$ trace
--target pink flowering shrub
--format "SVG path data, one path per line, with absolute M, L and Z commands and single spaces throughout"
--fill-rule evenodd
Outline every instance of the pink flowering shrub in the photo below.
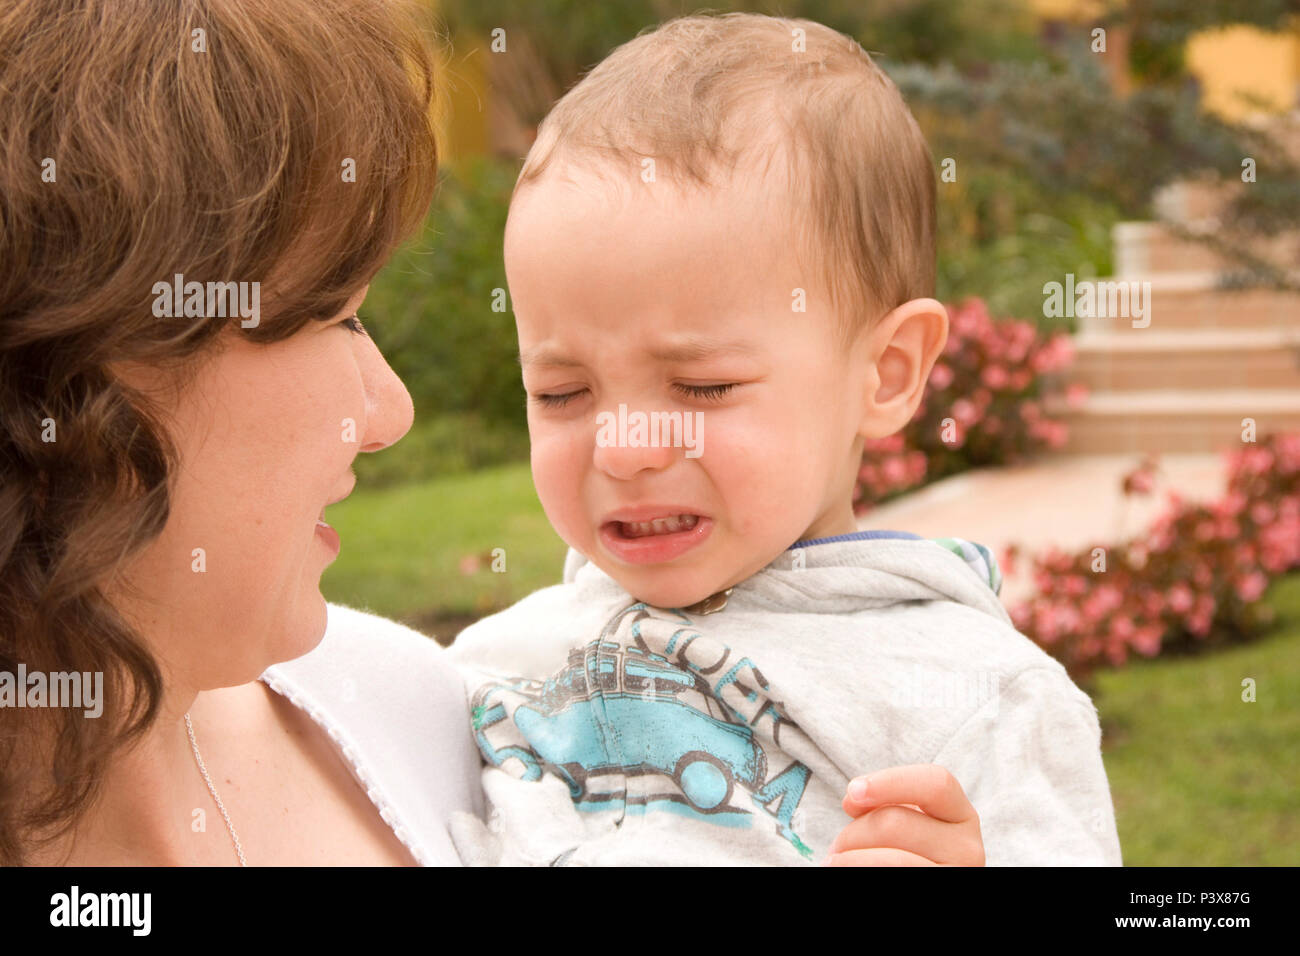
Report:
M 1300 566 L 1300 432 L 1272 436 L 1230 454 L 1226 494 L 1211 504 L 1187 504 L 1171 493 L 1169 508 L 1141 538 L 1104 549 L 1104 570 L 1099 570 L 1097 551 L 1090 547 L 1074 554 L 1052 552 L 1034 558 L 1035 597 L 1011 611 L 1016 626 L 1062 662 L 1075 678 L 1085 678 L 1096 666 L 1121 666 L 1133 652 L 1148 657 L 1161 653 L 1252 637 L 1271 620 L 1272 610 L 1260 601 L 1271 579 Z M 1124 479 L 1125 494 L 1147 494 L 1152 463 L 1148 462 Z
M 933 368 L 919 410 L 901 433 L 866 444 L 855 493 L 855 509 L 860 513 L 884 499 L 914 487 L 972 468 L 1013 463 L 1040 449 L 1061 448 L 1067 437 L 1066 425 L 1044 410 L 1058 397 L 1075 403 L 1086 394 L 1079 385 L 1063 390 L 1050 376 L 1068 366 L 1074 354 L 1067 334 L 1043 335 L 1029 322 L 1017 320 L 993 321 L 981 299 L 970 299 L 957 306 L 949 306 L 950 330 L 945 350 Z

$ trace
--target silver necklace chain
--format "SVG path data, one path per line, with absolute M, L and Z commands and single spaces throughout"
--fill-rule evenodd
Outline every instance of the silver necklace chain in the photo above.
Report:
M 190 717 L 187 712 L 184 717 L 188 736 L 198 768 L 216 805 L 220 812 L 233 843 L 241 867 L 247 866 L 240 842 L 229 816 L 219 795 L 209 776 L 198 748 L 192 726 Z

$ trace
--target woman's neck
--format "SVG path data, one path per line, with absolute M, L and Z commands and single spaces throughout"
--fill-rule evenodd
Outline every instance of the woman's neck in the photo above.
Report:
M 215 726 L 222 702 L 204 699 L 218 694 L 170 694 L 165 698 L 159 716 L 138 742 L 113 754 L 96 798 L 69 833 L 33 854 L 31 862 L 40 865 L 190 865 L 200 862 L 194 822 L 216 816 L 218 827 L 223 827 L 195 761 L 183 719 L 188 711 L 201 712 Z

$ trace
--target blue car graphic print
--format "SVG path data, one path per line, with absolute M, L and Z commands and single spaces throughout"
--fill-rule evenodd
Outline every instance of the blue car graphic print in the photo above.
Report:
M 704 812 L 716 809 L 730 799 L 737 779 L 755 790 L 766 775 L 766 758 L 747 727 L 713 717 L 677 699 L 683 674 L 670 668 L 656 668 L 652 662 L 629 659 L 636 649 L 630 649 L 612 661 L 608 656 L 589 663 L 600 666 L 607 686 L 615 683 L 615 675 L 624 677 L 622 689 L 608 688 L 597 697 L 571 698 L 552 710 L 545 701 L 517 707 L 513 719 L 540 758 L 556 768 L 569 783 L 574 800 L 582 798 L 587 776 L 599 771 L 656 772 L 671 776 L 693 807 Z
M 475 739 L 487 762 L 529 780 L 539 780 L 546 771 L 564 780 L 578 809 L 612 808 L 639 801 L 648 809 L 672 809 L 735 826 L 748 826 L 755 810 L 775 820 L 778 831 L 805 857 L 811 853 L 791 828 L 791 819 L 807 784 L 809 770 L 796 762 L 769 782 L 767 756 L 753 729 L 720 701 L 705 678 L 644 647 L 599 639 L 569 652 L 565 667 L 548 680 L 498 680 L 479 686 L 472 700 L 472 722 Z M 626 780 L 633 777 L 665 779 L 662 787 L 628 788 Z M 736 803 L 738 787 L 752 800 Z

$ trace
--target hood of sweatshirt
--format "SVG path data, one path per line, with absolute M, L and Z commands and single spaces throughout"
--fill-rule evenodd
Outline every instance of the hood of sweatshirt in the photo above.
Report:
M 500 839 L 485 830 L 461 852 L 490 861 L 590 864 L 798 864 L 823 857 L 846 822 L 841 803 L 849 778 L 890 768 L 936 763 L 950 771 L 978 812 L 988 863 L 1120 862 L 1094 707 L 1055 660 L 1013 627 L 996 594 L 1000 579 L 991 554 L 970 542 L 886 532 L 863 532 L 794 544 L 751 577 L 689 609 L 648 608 L 577 552 L 569 552 L 563 584 L 544 589 L 465 630 L 448 652 L 465 677 L 472 729 L 485 763 L 484 790 L 500 817 Z M 478 851 L 500 842 L 508 853 Z
M 865 531 L 847 535 L 797 542 L 754 575 L 730 589 L 683 610 L 700 614 L 712 613 L 729 606 L 777 612 L 790 610 L 843 614 L 917 601 L 948 600 L 981 612 L 1005 624 L 1012 623 L 998 596 L 1003 579 L 994 556 L 983 546 L 958 538 L 927 539 L 905 532 Z M 616 581 L 578 552 L 570 548 L 564 565 L 564 583 L 571 583 L 597 601 L 627 594 Z

